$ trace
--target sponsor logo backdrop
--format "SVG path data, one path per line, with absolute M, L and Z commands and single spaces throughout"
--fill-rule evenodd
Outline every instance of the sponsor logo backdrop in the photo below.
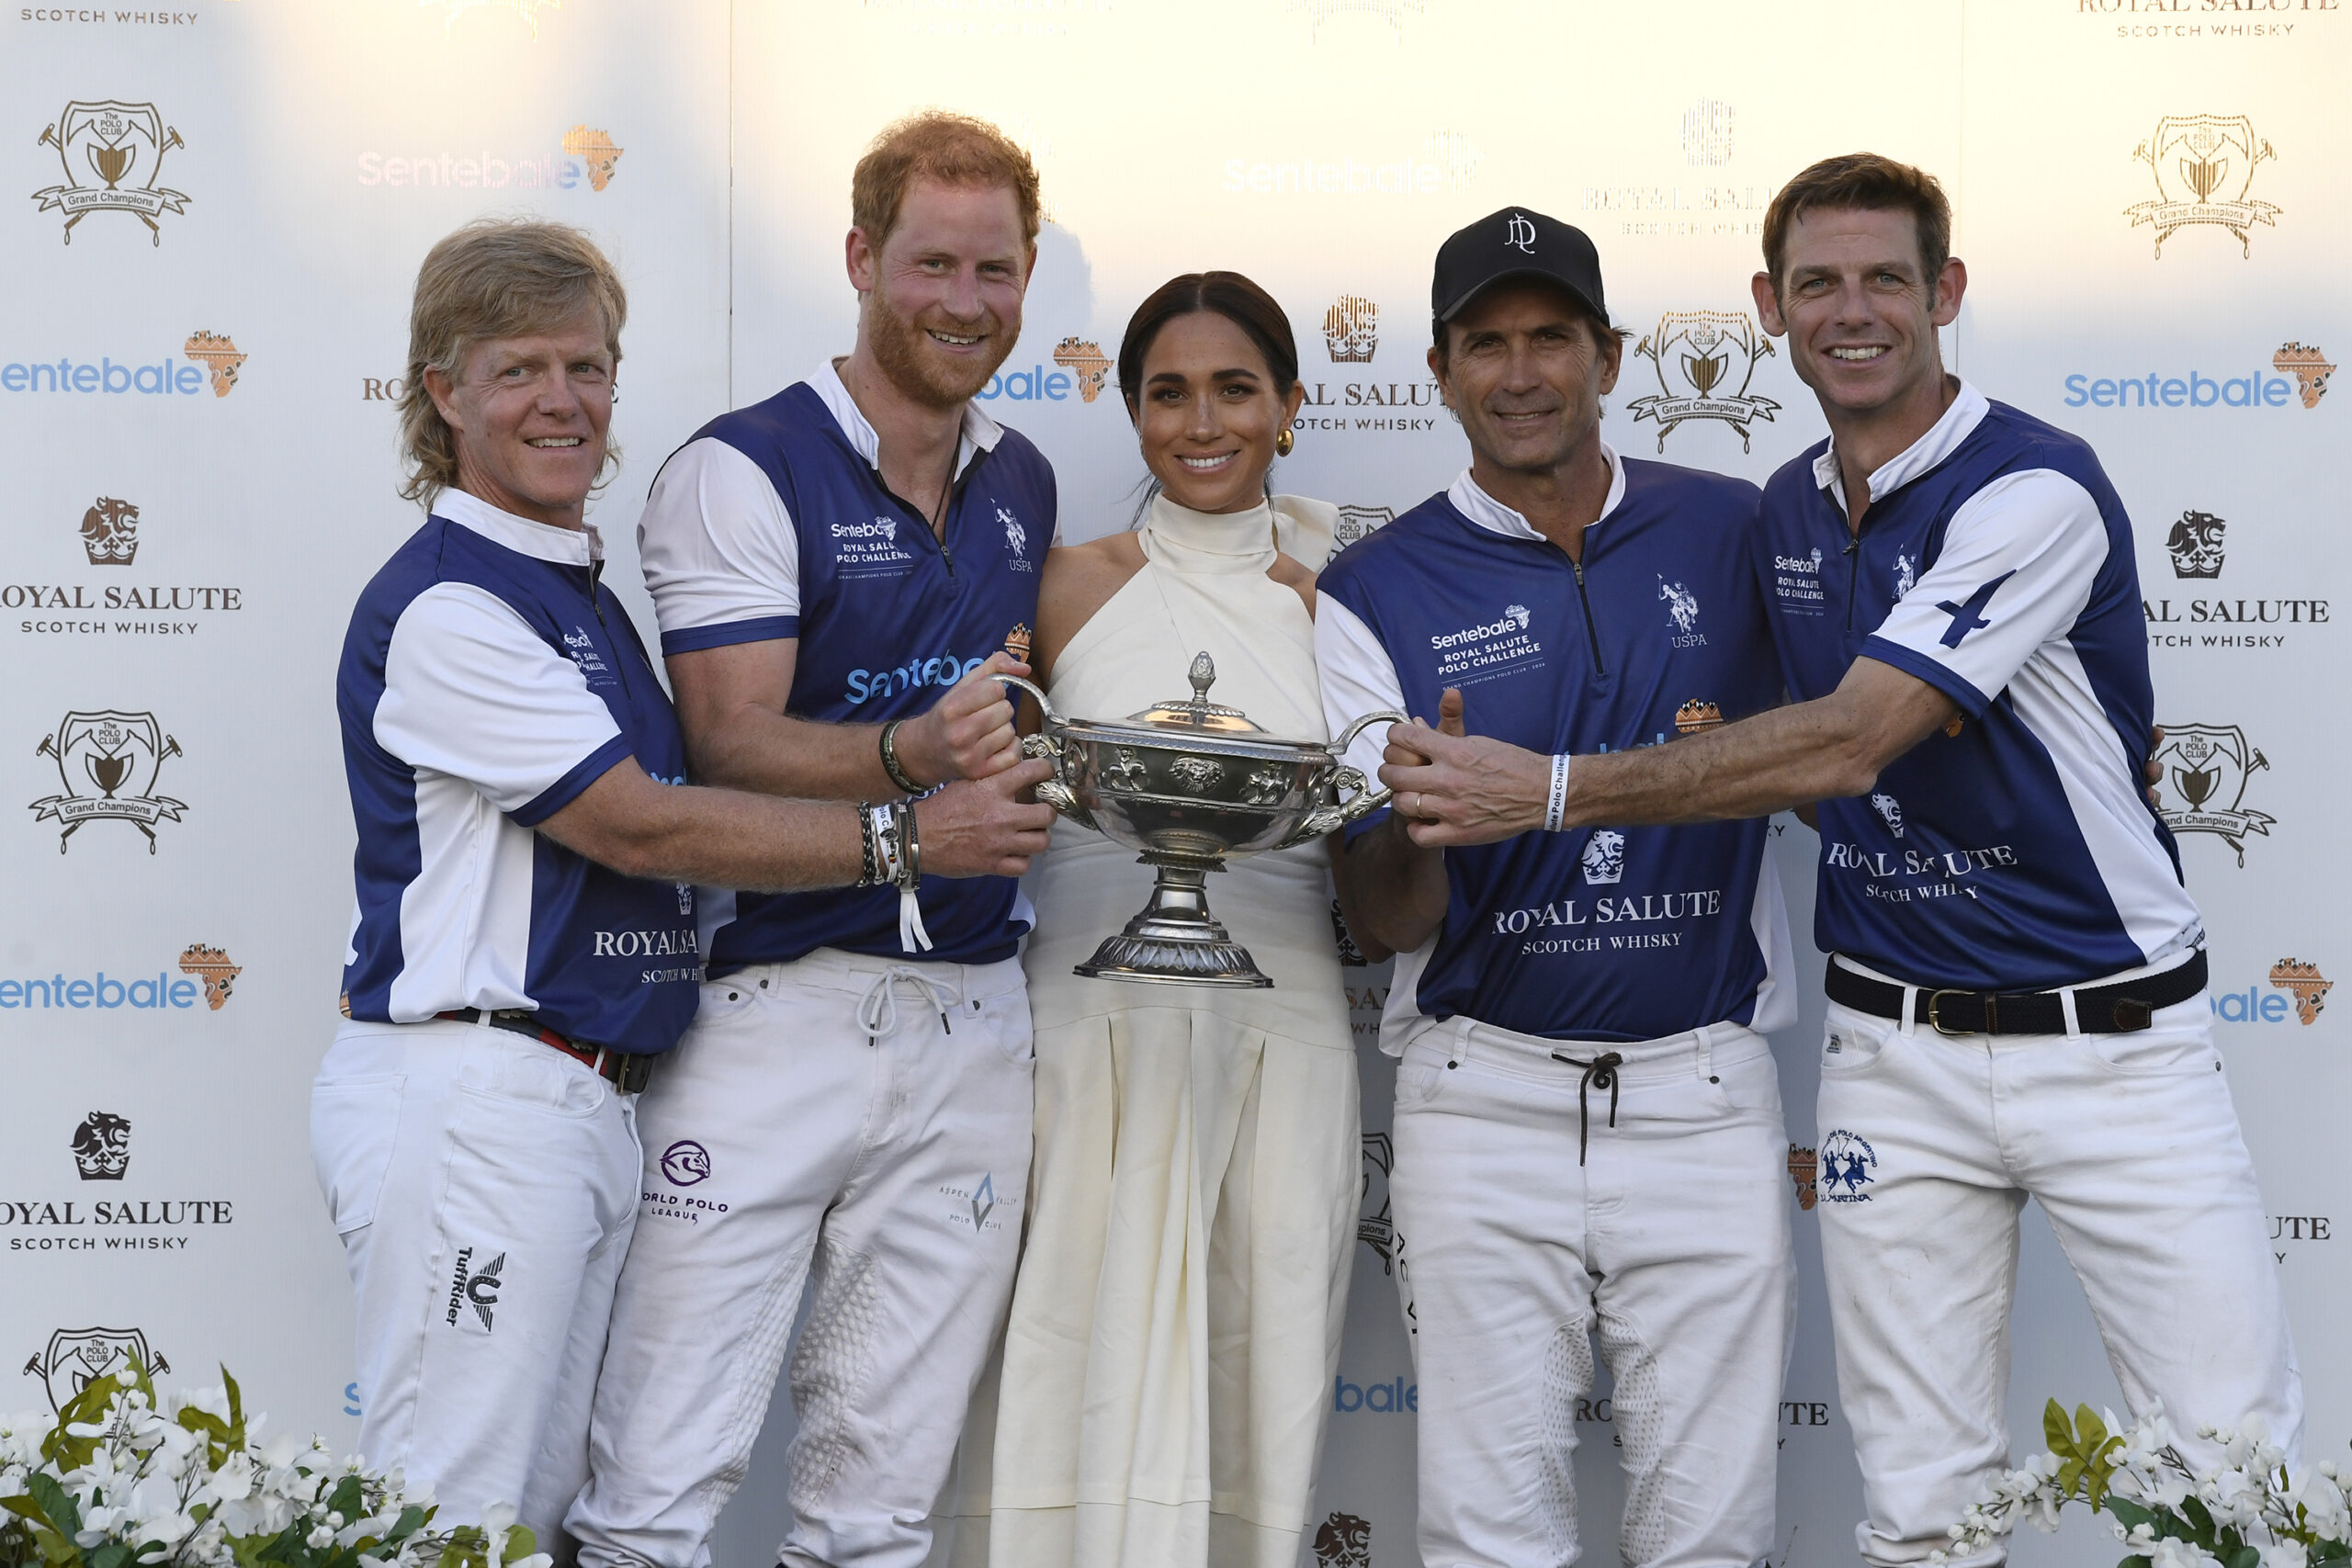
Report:
M 634 292 L 616 429 L 628 457 L 594 513 L 636 615 L 634 516 L 660 458 L 715 412 L 769 393 L 849 344 L 854 305 L 838 267 L 851 164 L 888 116 L 935 103 L 994 118 L 1037 156 L 1050 211 L 1022 342 L 986 396 L 1057 463 L 1067 539 L 1125 525 L 1142 478 L 1110 369 L 1126 314 L 1170 274 L 1215 265 L 1249 271 L 1284 301 L 1299 338 L 1308 400 L 1277 487 L 1340 502 L 1352 539 L 1448 482 L 1465 453 L 1423 364 L 1429 258 L 1452 227 L 1514 202 L 1584 225 L 1599 243 L 1628 353 L 1604 429 L 1621 451 L 1761 478 L 1823 433 L 1809 396 L 1754 321 L 1747 287 L 1770 190 L 1814 156 L 1866 144 L 1935 169 L 1951 188 L 1973 288 L 1947 351 L 1978 385 L 2093 440 L 2133 513 L 2166 749 L 2161 795 L 2213 939 L 2218 1036 L 2261 1169 L 2323 1455 L 2352 1432 L 2352 1366 L 2327 1314 L 2352 1279 L 2336 1246 L 2350 1193 L 2325 1121 L 2352 1081 L 2346 1012 L 2326 1006 L 2352 939 L 2338 912 L 2347 842 L 2330 785 L 2347 758 L 2322 723 L 2346 654 L 2331 605 L 2348 566 L 2343 486 L 2329 481 L 2350 403 L 2327 384 L 2352 335 L 2340 274 L 2352 188 L 2330 89 L 2352 65 L 2352 21 L 2334 0 L 2001 0 L 1879 19 L 1883 63 L 1822 93 L 1815 45 L 1843 17 L 1827 0 L 1638 7 L 1490 0 L 863 0 L 668 6 L 622 0 L 187 0 L 177 9 L 11 6 L 0 14 L 6 299 L 0 301 L 0 637 L 12 654 L 0 716 L 13 825 L 0 832 L 0 1064 L 19 1088 L 0 1115 L 8 1407 L 39 1408 L 134 1352 L 198 1377 L 226 1360 L 280 1423 L 348 1443 L 368 1392 L 351 1382 L 346 1284 L 307 1159 L 308 1079 L 333 1030 L 352 847 L 331 700 L 334 662 L 353 594 L 417 518 L 392 492 L 407 289 L 429 243 L 476 213 L 537 211 L 586 226 L 616 257 Z M 1350 969 L 1364 1061 L 1366 1195 L 1321 1494 L 1302 1562 L 1399 1567 L 1411 1562 L 1414 1369 L 1397 1313 L 1387 1199 L 1389 1065 L 1371 1048 L 1385 968 Z M 1819 998 L 1781 1046 L 1803 1317 L 1784 1398 L 1780 1562 L 1847 1562 L 1860 1492 L 1831 1366 L 1814 1224 L 1867 1157 L 1813 1124 Z M 2086 1308 L 2044 1225 L 2030 1215 L 2020 1272 L 2013 1427 L 2030 1448 L 2041 1396 L 2117 1400 Z M 1621 1495 L 1606 1378 L 1577 1414 L 1589 1551 L 1609 1553 Z M 720 1558 L 761 1562 L 781 1532 L 780 1487 L 752 1485 L 721 1523 Z M 1814 837 L 1785 818 L 1773 838 L 1799 930 L 1809 930 Z M 2021 1539 L 2020 1562 L 2112 1562 L 2101 1535 Z M 792 1421 L 780 1401 L 754 1463 L 775 1475 Z M 1576 60 L 1574 95 L 1517 62 Z M 705 1168 L 684 1145 L 663 1165 L 683 1184 Z

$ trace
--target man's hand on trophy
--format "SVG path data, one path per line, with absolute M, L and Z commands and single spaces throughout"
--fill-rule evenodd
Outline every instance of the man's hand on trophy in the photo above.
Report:
M 1427 848 L 1494 842 L 1543 826 L 1550 788 L 1550 760 L 1489 738 L 1465 736 L 1460 693 L 1449 688 L 1441 700 L 1439 728 L 1431 728 L 1419 719 L 1392 727 L 1379 779 L 1396 794 L 1392 810 L 1405 821 L 1411 841 Z
M 915 807 L 916 837 L 924 873 L 951 877 L 1024 874 L 1032 858 L 1046 852 L 1055 814 L 1051 807 L 1022 801 L 1019 797 L 1052 776 L 1052 764 L 1044 759 L 1017 759 L 983 779 L 956 781 L 919 801 Z
M 899 726 L 893 743 L 901 766 L 911 780 L 925 786 L 949 780 L 988 778 L 1021 761 L 1012 703 L 997 678 L 1005 675 L 1028 676 L 1028 665 L 1000 650 L 948 690 L 926 713 Z

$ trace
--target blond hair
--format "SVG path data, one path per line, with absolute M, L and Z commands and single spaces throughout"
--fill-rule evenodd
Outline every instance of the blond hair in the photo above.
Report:
M 547 333 L 565 321 L 583 304 L 594 303 L 603 315 L 606 345 L 617 366 L 627 307 L 625 289 L 615 269 L 588 235 L 569 225 L 530 219 L 481 219 L 437 242 L 420 266 L 412 309 L 410 346 L 400 404 L 401 448 L 410 472 L 399 493 L 424 504 L 458 480 L 457 434 L 442 417 L 424 384 L 428 367 L 454 380 L 469 348 L 485 341 Z M 617 445 L 608 442 L 597 481 L 601 484 L 620 457 Z
M 903 118 L 884 129 L 854 168 L 852 186 L 853 225 L 865 232 L 868 243 L 878 252 L 898 222 L 907 192 L 919 178 L 964 188 L 1004 186 L 1012 191 L 1027 243 L 1034 244 L 1042 223 L 1039 178 L 1030 156 L 994 125 L 973 117 L 930 109 Z

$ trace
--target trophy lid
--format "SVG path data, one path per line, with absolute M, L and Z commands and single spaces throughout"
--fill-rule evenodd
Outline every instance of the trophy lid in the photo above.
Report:
M 1197 735 L 1252 736 L 1265 733 L 1238 709 L 1210 704 L 1205 697 L 1216 676 L 1213 658 L 1204 650 L 1195 655 L 1187 677 L 1194 694 L 1191 699 L 1170 699 L 1127 716 L 1126 725 Z

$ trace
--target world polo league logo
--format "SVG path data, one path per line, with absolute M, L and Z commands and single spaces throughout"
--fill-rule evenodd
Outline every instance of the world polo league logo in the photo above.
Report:
M 179 821 L 187 803 L 155 793 L 163 761 L 183 754 L 176 739 L 163 732 L 153 714 L 104 710 L 68 713 L 55 732 L 42 740 L 36 753 L 54 759 L 65 792 L 29 803 L 38 821 L 53 818 L 62 822 L 61 854 L 82 826 L 94 819 L 110 818 L 129 821 L 147 838 L 150 854 L 155 853 L 154 824 L 160 820 Z
M 2220 836 L 2236 852 L 2239 866 L 2245 864 L 2245 839 L 2251 835 L 2267 835 L 2276 818 L 2244 807 L 2243 800 L 2252 774 L 2270 767 L 2261 750 L 2250 747 L 2240 726 L 2163 725 L 2165 738 L 2153 758 L 2164 770 L 2157 789 L 2162 818 L 2175 833 L 2207 832 Z
M 94 1380 L 128 1371 L 134 1362 L 150 1374 L 171 1372 L 167 1359 L 152 1350 L 141 1329 L 116 1329 L 95 1327 L 54 1330 L 45 1348 L 29 1359 L 22 1373 L 41 1379 L 52 1409 L 62 1413 Z
M 1628 405 L 1634 420 L 1654 419 L 1658 424 L 1657 448 L 1663 453 L 1667 436 L 1686 420 L 1707 419 L 1724 421 L 1741 435 L 1744 452 L 1750 446 L 1750 422 L 1771 421 L 1781 406 L 1775 400 L 1747 392 L 1758 360 L 1777 353 L 1746 313 L 1711 310 L 1668 311 L 1636 347 L 1635 355 L 1651 360 L 1660 392 L 1636 399 Z
M 2153 136 L 2138 144 L 2132 157 L 2150 165 L 2159 199 L 2137 203 L 2124 209 L 2135 227 L 2145 222 L 2154 230 L 2154 255 L 2160 260 L 2165 242 L 2179 229 L 2200 224 L 2221 226 L 2239 239 L 2243 255 L 2250 255 L 2250 229 L 2255 222 L 2274 226 L 2278 207 L 2246 197 L 2258 164 L 2276 157 L 2268 141 L 2258 140 L 2247 117 L 2207 115 L 2160 118 Z
M 184 213 L 188 196 L 156 185 L 165 153 L 185 145 L 177 131 L 164 125 L 154 105 L 106 100 L 69 102 L 57 121 L 43 130 L 38 143 L 57 149 L 67 183 L 33 192 L 41 211 L 58 209 L 66 214 L 62 239 L 69 245 L 74 229 L 93 211 L 121 211 L 135 214 L 152 231 L 151 243 L 160 245 L 161 228 L 155 220 L 164 212 Z

